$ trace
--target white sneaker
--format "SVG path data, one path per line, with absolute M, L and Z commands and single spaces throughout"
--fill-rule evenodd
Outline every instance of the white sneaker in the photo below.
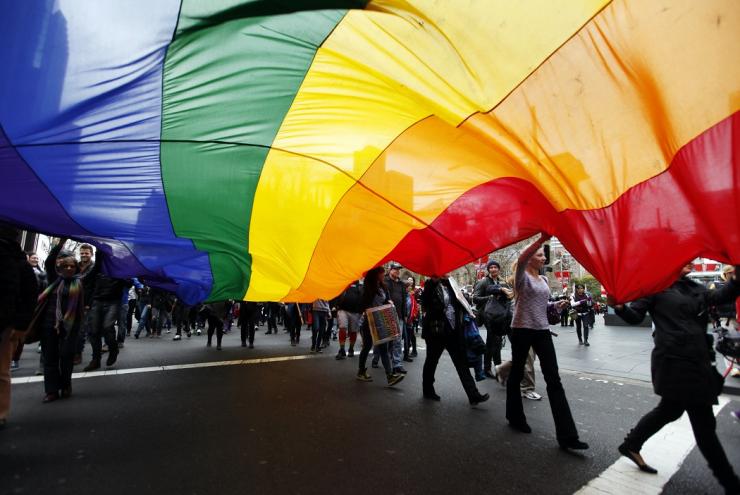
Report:
M 181 340 L 181 336 L 180 334 L 176 334 L 173 339 L 174 340 Z
M 196 335 L 200 336 L 202 333 L 201 329 L 197 329 L 196 331 Z
M 531 400 L 535 400 L 535 401 L 543 399 L 542 398 L 542 396 L 536 392 L 531 390 L 529 390 L 522 393 L 522 397 Z

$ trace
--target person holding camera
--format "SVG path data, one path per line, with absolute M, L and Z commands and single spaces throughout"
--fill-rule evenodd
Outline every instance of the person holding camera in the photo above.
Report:
M 494 260 L 490 260 L 487 265 L 487 275 L 476 284 L 471 301 L 476 307 L 476 322 L 479 326 L 484 325 L 487 331 L 486 342 L 486 350 L 484 356 L 484 373 L 487 378 L 496 379 L 496 375 L 492 370 L 492 363 L 496 366 L 501 365 L 501 350 L 503 343 L 503 338 L 510 330 L 512 311 L 511 307 L 513 296 L 513 288 L 499 277 L 500 271 L 500 264 Z
M 710 306 L 734 300 L 740 295 L 740 285 L 734 279 L 720 289 L 710 290 L 687 276 L 693 269 L 693 263 L 687 263 L 681 270 L 677 281 L 662 292 L 636 300 L 628 305 L 618 304 L 612 296 L 607 297 L 608 304 L 614 307 L 616 314 L 630 324 L 639 324 L 649 311 L 654 323 L 654 347 L 651 357 L 651 370 L 654 392 L 661 397 L 659 404 L 639 421 L 618 448 L 619 452 L 637 465 L 640 470 L 649 473 L 658 473 L 639 454 L 644 443 L 667 424 L 680 418 L 685 411 L 688 415 L 698 447 L 718 480 L 728 493 L 740 493 L 740 481 L 729 462 L 716 434 L 716 420 L 712 407 L 721 391 L 723 379 L 712 363 L 714 351 L 707 330 Z
M 588 341 L 589 335 L 589 331 L 593 317 L 593 301 L 591 295 L 586 292 L 583 284 L 576 284 L 576 291 L 571 298 L 570 303 L 571 308 L 575 311 L 575 315 L 576 331 L 580 345 L 590 346 Z

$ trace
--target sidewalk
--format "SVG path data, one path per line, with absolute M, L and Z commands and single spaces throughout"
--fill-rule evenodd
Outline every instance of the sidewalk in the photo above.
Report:
M 559 335 L 554 339 L 560 368 L 569 370 L 614 376 L 632 380 L 651 381 L 650 370 L 650 355 L 653 348 L 652 331 L 651 327 L 623 326 L 605 326 L 603 316 L 597 316 L 595 328 L 589 334 L 589 348 L 579 344 L 574 327 L 553 326 L 552 330 Z M 740 396 L 740 378 L 726 377 L 724 393 Z M 723 374 L 726 369 L 724 359 L 718 355 L 717 368 Z

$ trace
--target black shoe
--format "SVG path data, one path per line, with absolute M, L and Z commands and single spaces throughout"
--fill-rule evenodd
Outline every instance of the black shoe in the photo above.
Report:
M 344 348 L 340 348 L 335 358 L 337 360 L 341 360 L 345 359 L 346 355 L 345 349 Z
M 222 350 L 222 348 L 221 344 L 217 344 L 217 345 L 216 349 L 218 350 Z
M 96 370 L 100 368 L 100 361 L 98 360 L 93 360 L 82 370 L 86 372 L 91 371 L 92 371 Z
M 379 366 L 377 362 L 372 362 L 371 365 L 372 368 L 379 368 Z
M 61 394 L 61 398 L 65 399 L 70 397 L 72 394 L 72 390 L 71 386 L 63 389 L 62 388 Z
M 587 341 L 585 341 L 584 344 L 584 346 L 590 346 L 589 342 Z
M 488 378 L 496 380 L 497 378 L 496 374 L 491 371 L 493 370 L 489 369 L 485 369 L 487 370 L 484 370 L 484 375 Z
M 570 440 L 558 440 L 558 444 L 562 450 L 586 450 L 590 448 L 588 444 L 577 439 L 572 439 Z
M 254 345 L 250 343 L 248 347 L 250 349 L 254 349 Z
M 412 350 L 410 354 L 410 356 L 415 358 L 416 356 L 417 358 L 418 354 L 416 350 Z
M 436 401 L 440 401 L 441 399 L 442 398 L 433 391 L 429 392 L 424 392 L 423 395 L 424 399 L 426 399 Z
M 626 457 L 636 464 L 639 469 L 644 472 L 652 474 L 656 474 L 658 471 L 654 468 L 650 466 L 643 462 L 642 465 L 639 461 L 639 459 L 635 453 L 629 450 L 624 443 L 617 448 L 621 455 Z
M 47 403 L 55 401 L 59 399 L 59 397 L 58 393 L 49 393 L 51 394 L 46 394 L 42 401 L 43 403 Z
M 110 351 L 106 361 L 106 366 L 108 367 L 112 366 L 116 363 L 118 352 L 117 348 L 116 350 L 112 350 Z
M 521 432 L 524 433 L 530 434 L 532 432 L 531 428 L 526 422 L 526 421 L 521 422 L 517 422 L 509 421 L 509 423 L 508 423 L 511 428 Z
M 393 369 L 393 373 L 396 374 L 400 374 L 404 375 L 407 374 L 407 370 L 402 367 L 398 367 L 398 368 Z
M 408 356 L 404 356 L 403 359 L 404 362 L 413 362 L 413 359 L 407 355 Z
M 347 354 L 347 357 L 354 357 L 354 349 L 351 347 L 350 347 Z
M 474 406 L 487 401 L 490 397 L 491 396 L 487 393 L 483 394 L 478 393 L 478 395 L 473 397 L 469 399 L 470 404 Z

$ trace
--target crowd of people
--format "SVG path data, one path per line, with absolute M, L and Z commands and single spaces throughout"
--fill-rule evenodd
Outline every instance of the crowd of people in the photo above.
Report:
M 506 418 L 512 430 L 531 434 L 521 399 L 539 400 L 543 397 L 535 392 L 534 361 L 539 360 L 560 448 L 567 450 L 586 450 L 590 445 L 581 441 L 559 373 L 551 326 L 575 324 L 579 345 L 587 346 L 598 308 L 592 297 L 580 284 L 572 295 L 553 296 L 543 271 L 545 234 L 522 252 L 509 279 L 502 278 L 499 262 L 489 261 L 486 274 L 466 296 L 448 276 L 429 277 L 420 288 L 412 277 L 402 281 L 400 264 L 370 268 L 362 280 L 354 281 L 337 298 L 310 303 L 222 301 L 188 306 L 164 289 L 146 286 L 136 279 L 126 280 L 111 278 L 100 269 L 106 253 L 87 244 L 80 245 L 77 254 L 64 249 L 67 239 L 62 238 L 53 246 L 42 268 L 35 253 L 22 253 L 10 226 L 0 225 L 0 285 L 4 290 L 0 299 L 0 427 L 5 425 L 10 406 L 10 371 L 16 368 L 24 344 L 40 342 L 40 370 L 44 378 L 44 404 L 71 397 L 73 368 L 80 364 L 88 342 L 92 356 L 84 371 L 99 370 L 106 352 L 105 367 L 114 367 L 127 338 L 159 338 L 174 331 L 173 341 L 207 333 L 206 345 L 221 350 L 223 335 L 239 327 L 242 347 L 253 348 L 259 325 L 267 325 L 266 334 L 278 334 L 278 327 L 283 324 L 293 346 L 299 345 L 304 324 L 310 333 L 310 353 L 323 353 L 334 339 L 338 341 L 337 361 L 355 357 L 358 334 L 361 338 L 356 379 L 365 383 L 375 380 L 367 365 L 372 350 L 371 368 L 382 366 L 388 387 L 400 384 L 408 371 L 403 366 L 417 358 L 417 333 L 427 344 L 422 373 L 422 398 L 435 402 L 442 399 L 434 385 L 439 358 L 447 350 L 470 404 L 474 406 L 490 399 L 479 391 L 475 382 L 492 378 L 506 387 Z M 734 279 L 734 268 L 725 271 L 722 283 L 710 289 L 689 279 L 686 265 L 673 285 L 661 293 L 623 305 L 608 301 L 626 322 L 637 323 L 649 312 L 654 322 L 655 347 L 652 357 L 652 376 L 656 395 L 662 397 L 657 407 L 642 418 L 617 449 L 646 473 L 657 473 L 640 455 L 642 444 L 665 425 L 687 412 L 700 450 L 720 483 L 731 493 L 740 493 L 740 481 L 732 469 L 716 434 L 716 421 L 711 409 L 721 390 L 706 329 L 712 315 L 720 311 L 729 326 L 738 326 L 729 309 L 740 297 L 740 284 Z M 377 308 L 392 307 L 394 332 L 386 339 L 378 340 L 370 316 Z M 501 352 L 506 338 L 511 346 L 511 360 L 503 362 Z M 485 342 L 477 328 L 486 328 Z

